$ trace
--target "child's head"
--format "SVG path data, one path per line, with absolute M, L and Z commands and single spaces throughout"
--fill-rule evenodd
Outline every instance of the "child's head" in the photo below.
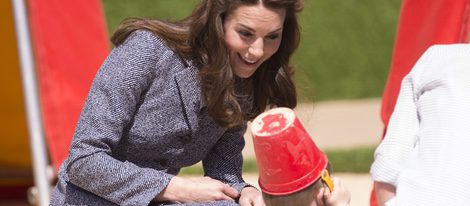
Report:
M 259 184 L 263 193 L 266 205 L 270 206 L 283 205 L 294 205 L 298 206 L 315 204 L 314 200 L 319 190 L 323 185 L 323 178 L 328 185 L 332 190 L 332 183 L 327 172 L 328 160 L 326 156 L 315 144 L 296 117 L 293 110 L 286 108 L 275 108 L 261 114 L 253 120 L 251 130 L 259 171 Z
M 318 179 L 307 187 L 299 191 L 290 194 L 284 195 L 271 195 L 263 192 L 263 198 L 266 206 L 285 206 L 289 205 L 302 206 L 316 206 L 316 202 L 315 199 L 317 195 L 321 188 L 327 189 L 328 185 L 320 179 Z M 330 167 L 329 163 L 327 169 L 330 173 Z

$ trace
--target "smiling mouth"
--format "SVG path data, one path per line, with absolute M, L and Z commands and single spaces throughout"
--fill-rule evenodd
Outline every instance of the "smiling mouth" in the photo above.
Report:
M 252 65 L 256 64 L 258 61 L 259 60 L 251 61 L 244 58 L 238 53 L 239 58 L 243 61 L 242 62 L 246 63 L 244 64 Z

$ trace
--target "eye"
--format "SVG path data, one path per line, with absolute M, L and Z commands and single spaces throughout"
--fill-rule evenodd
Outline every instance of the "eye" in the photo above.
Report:
M 253 36 L 253 34 L 251 32 L 243 30 L 241 30 L 237 32 L 243 37 L 248 38 L 249 38 Z
M 268 37 L 266 38 L 273 40 L 279 38 L 279 35 L 277 34 L 271 34 L 265 37 Z

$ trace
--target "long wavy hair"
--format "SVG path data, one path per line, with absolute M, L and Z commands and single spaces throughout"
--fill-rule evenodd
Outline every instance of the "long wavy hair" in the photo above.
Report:
M 111 38 L 112 43 L 117 46 L 123 43 L 131 33 L 137 30 L 148 30 L 165 40 L 174 51 L 183 58 L 193 60 L 199 69 L 199 79 L 205 102 L 211 117 L 220 125 L 224 127 L 233 127 L 247 120 L 251 120 L 266 109 L 276 106 L 294 108 L 297 103 L 297 96 L 295 86 L 292 78 L 293 74 L 293 68 L 289 63 L 290 58 L 299 45 L 300 37 L 300 30 L 296 14 L 303 9 L 303 0 L 201 0 L 200 4 L 193 10 L 192 14 L 183 20 L 172 22 L 153 19 L 131 18 L 127 19 L 121 23 Z M 229 50 L 225 43 L 223 22 L 226 16 L 239 7 L 245 5 L 257 5 L 261 3 L 268 8 L 285 8 L 286 14 L 281 43 L 277 52 L 262 64 L 250 78 L 242 79 L 233 74 L 230 63 Z

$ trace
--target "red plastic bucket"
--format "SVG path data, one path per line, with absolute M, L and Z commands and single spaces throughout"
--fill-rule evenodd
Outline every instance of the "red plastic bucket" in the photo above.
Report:
M 307 187 L 320 178 L 322 171 L 326 168 L 328 160 L 325 154 L 317 147 L 296 116 L 294 111 L 288 108 L 279 107 L 265 112 L 255 118 L 251 126 L 251 130 L 259 172 L 259 185 L 263 192 L 273 195 L 284 195 L 293 193 Z

